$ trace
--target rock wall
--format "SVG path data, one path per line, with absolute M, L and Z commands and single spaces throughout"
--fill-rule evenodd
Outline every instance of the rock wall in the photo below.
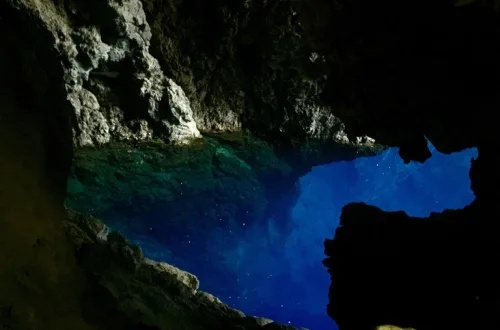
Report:
M 425 138 L 429 139 L 440 152 L 448 153 L 490 142 L 495 133 L 496 127 L 494 117 L 498 108 L 498 90 L 497 59 L 500 49 L 498 42 L 499 25 L 497 1 L 471 1 L 467 2 L 443 0 L 434 1 L 425 0 L 410 4 L 394 0 L 365 3 L 361 1 L 331 1 L 315 0 L 314 2 L 296 1 L 296 7 L 301 16 L 300 22 L 310 46 L 326 59 L 331 69 L 323 95 L 327 103 L 335 104 L 331 111 L 348 126 L 348 134 L 360 135 L 367 134 L 383 144 L 400 147 L 400 154 L 405 161 L 423 161 L 430 156 Z
M 269 1 L 203 1 L 199 0 L 171 1 L 144 0 L 144 6 L 153 34 L 151 41 L 151 51 L 167 73 L 183 87 L 191 101 L 198 128 L 203 131 L 236 130 L 247 128 L 255 132 L 278 139 L 328 138 L 340 140 L 345 139 L 341 122 L 331 115 L 330 107 L 320 103 L 318 97 L 323 89 L 325 78 L 323 74 L 324 59 L 313 53 L 304 42 L 297 15 L 289 0 Z
M 318 97 L 323 88 L 325 76 L 320 73 L 325 61 L 309 51 L 302 41 L 301 30 L 290 2 L 282 0 L 263 4 L 205 1 L 105 1 L 98 4 L 79 0 L 63 1 L 8 0 L 9 5 L 25 13 L 48 34 L 45 41 L 57 54 L 62 75 L 57 78 L 62 85 L 72 108 L 73 141 L 75 146 L 99 145 L 112 141 L 148 141 L 158 139 L 171 143 L 183 143 L 200 137 L 200 132 L 236 131 L 249 130 L 264 136 L 267 141 L 290 143 L 307 139 L 355 145 L 373 143 L 371 139 L 357 137 L 350 140 L 343 132 L 344 126 L 331 112 L 330 107 L 320 104 Z

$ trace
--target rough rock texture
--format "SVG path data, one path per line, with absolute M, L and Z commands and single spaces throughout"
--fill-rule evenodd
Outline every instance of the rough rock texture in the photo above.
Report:
M 318 96 L 323 87 L 324 77 L 319 72 L 324 60 L 310 53 L 302 41 L 301 31 L 289 1 L 278 1 L 268 4 L 198 1 L 175 2 L 171 1 L 109 0 L 100 2 L 52 0 L 43 1 L 27 0 L 8 0 L 9 4 L 29 16 L 51 35 L 47 42 L 57 53 L 63 74 L 60 78 L 72 108 L 73 141 L 76 146 L 97 145 L 119 140 L 145 141 L 154 139 L 184 143 L 200 136 L 199 131 L 239 131 L 248 129 L 275 143 L 288 143 L 310 139 L 355 145 L 374 142 L 366 137 L 356 137 L 349 140 L 343 132 L 344 126 L 331 112 L 330 108 L 319 104 Z M 153 22 L 153 30 L 149 25 L 143 6 L 147 8 L 148 18 Z
M 94 3 L 87 8 L 78 2 L 56 1 L 9 1 L 10 5 L 33 19 L 32 24 L 42 25 L 51 36 L 45 40 L 47 47 L 53 47 L 60 61 L 59 65 L 62 75 L 57 79 L 63 84 L 67 100 L 71 103 L 74 145 L 79 146 L 101 144 L 114 140 L 145 140 L 157 137 L 172 142 L 182 142 L 200 136 L 192 115 L 192 111 L 189 102 L 181 88 L 172 80 L 164 76 L 157 60 L 148 53 L 151 34 L 140 0 L 120 1 L 109 1 Z
M 495 119 L 499 105 L 500 18 L 498 1 L 426 1 L 408 2 L 392 0 L 378 1 L 316 1 L 295 2 L 301 22 L 311 46 L 328 60 L 331 70 L 324 96 L 334 106 L 333 111 L 346 125 L 348 133 L 370 135 L 382 143 L 400 147 L 400 154 L 405 161 L 423 161 L 430 156 L 424 136 L 428 138 L 439 151 L 447 153 L 474 146 L 479 148 L 479 157 L 472 162 L 470 179 L 477 200 L 462 210 L 447 211 L 421 219 L 411 218 L 402 213 L 390 213 L 362 204 L 352 204 L 345 207 L 334 240 L 325 242 L 326 263 L 332 276 L 328 312 L 338 323 L 341 330 L 370 329 L 381 324 L 391 324 L 419 329 L 500 329 L 500 302 L 499 271 L 495 262 L 500 256 L 498 218 L 499 146 Z
M 138 246 L 128 243 L 124 237 L 116 232 L 101 235 L 108 230 L 104 224 L 95 218 L 70 211 L 64 225 L 67 235 L 73 243 L 77 262 L 83 269 L 88 279 L 87 288 L 82 299 L 84 317 L 97 329 L 179 329 L 194 330 L 198 329 L 229 330 L 258 329 L 295 330 L 290 326 L 281 326 L 270 320 L 246 316 L 241 312 L 231 308 L 212 295 L 198 290 L 199 284 L 195 276 L 170 265 L 145 258 Z
M 324 59 L 313 53 L 303 41 L 302 31 L 290 0 L 264 1 L 222 0 L 214 1 L 192 0 L 178 1 L 142 0 L 153 34 L 150 51 L 160 62 L 166 73 L 182 86 L 192 103 L 195 119 L 201 131 L 252 129 L 255 133 L 281 140 L 300 140 L 306 138 L 334 139 L 345 143 L 346 139 L 341 122 L 331 115 L 331 108 L 319 103 L 319 96 L 323 88 L 326 77 L 323 72 Z

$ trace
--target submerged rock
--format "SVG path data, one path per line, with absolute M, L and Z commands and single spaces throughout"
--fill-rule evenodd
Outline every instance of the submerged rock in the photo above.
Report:
M 294 205 L 299 193 L 298 179 L 308 171 L 312 163 L 320 161 L 314 151 L 302 150 L 302 157 L 292 154 L 280 154 L 277 149 L 253 135 L 232 133 L 207 136 L 188 146 L 169 146 L 162 143 L 144 144 L 115 143 L 97 148 L 84 148 L 76 150 L 71 174 L 68 181 L 67 207 L 99 217 L 108 225 L 141 245 L 148 256 L 186 267 L 201 265 L 208 274 L 211 270 L 221 276 L 233 277 L 231 271 L 235 266 L 229 264 L 223 252 L 238 246 L 241 238 L 259 227 L 263 233 L 261 240 L 268 242 L 268 249 L 281 250 L 287 235 L 293 228 L 290 211 Z M 348 149 L 338 153 L 338 157 L 355 157 L 355 149 Z M 227 280 L 227 288 L 218 292 L 231 292 L 232 281 Z M 360 152 L 374 153 L 376 149 L 367 148 L 356 150 Z
M 380 151 L 375 147 L 338 149 L 338 154 L 322 160 L 315 150 L 303 150 L 298 156 L 293 153 L 285 154 L 252 134 L 232 134 L 207 136 L 188 146 L 169 146 L 162 143 L 138 144 L 116 143 L 98 148 L 76 149 L 71 174 L 68 183 L 67 207 L 105 217 L 111 226 L 125 226 L 133 219 L 139 216 L 143 218 L 152 213 L 168 214 L 167 222 L 142 223 L 143 227 L 160 229 L 169 223 L 182 223 L 185 230 L 195 226 L 202 230 L 225 224 L 234 220 L 250 224 L 261 221 L 268 217 L 278 201 L 286 195 L 294 195 L 298 178 L 309 170 L 312 164 L 320 164 L 334 158 L 348 159 L 360 155 L 369 155 Z M 113 218 L 119 219 L 120 224 L 113 222 Z

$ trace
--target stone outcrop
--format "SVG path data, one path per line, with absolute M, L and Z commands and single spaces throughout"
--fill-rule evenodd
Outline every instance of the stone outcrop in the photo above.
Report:
M 176 83 L 164 75 L 157 60 L 149 52 L 151 33 L 140 0 L 108 1 L 91 5 L 87 2 L 60 3 L 48 1 L 43 3 L 19 1 L 22 10 L 39 15 L 38 19 L 47 25 L 54 37 L 54 46 L 63 58 L 62 65 L 64 72 L 64 85 L 75 116 L 73 131 L 74 145 L 79 146 L 101 144 L 114 140 L 145 140 L 157 137 L 172 142 L 181 142 L 201 136 L 194 121 L 190 104 L 183 91 Z
M 74 247 L 77 262 L 83 269 L 88 279 L 88 290 L 83 294 L 82 305 L 83 314 L 95 328 L 100 329 L 226 329 L 230 330 L 251 329 L 261 329 L 292 330 L 297 329 L 290 326 L 282 326 L 266 319 L 246 316 L 240 311 L 231 308 L 212 295 L 198 290 L 199 284 L 195 276 L 170 265 L 145 258 L 138 246 L 131 244 L 119 233 L 113 231 L 102 238 L 102 233 L 107 230 L 106 226 L 95 218 L 70 211 L 64 223 L 65 230 Z
M 160 62 L 166 73 L 182 86 L 191 101 L 198 128 L 203 131 L 239 131 L 242 127 L 277 140 L 300 140 L 306 138 L 334 139 L 344 142 L 346 138 L 341 122 L 331 115 L 331 108 L 319 102 L 319 95 L 323 89 L 325 78 L 323 71 L 324 59 L 311 51 L 303 41 L 302 32 L 297 20 L 298 16 L 289 0 L 269 1 L 210 1 L 194 0 L 176 1 L 144 0 L 143 4 L 153 33 L 150 51 Z
M 462 210 L 450 210 L 421 219 L 411 218 L 402 212 L 390 213 L 362 204 L 350 204 L 344 208 L 334 240 L 325 242 L 326 260 L 332 279 L 328 312 L 338 323 L 341 330 L 362 330 L 385 324 L 422 329 L 494 329 L 500 326 L 498 271 L 493 262 L 500 257 L 498 217 L 499 147 L 494 117 L 498 111 L 500 36 L 498 1 L 429 1 L 407 2 L 387 0 L 374 2 L 362 1 L 327 1 L 295 2 L 310 46 L 327 59 L 331 70 L 324 96 L 333 106 L 333 113 L 345 122 L 348 134 L 368 134 L 384 144 L 400 147 L 400 155 L 406 161 L 425 161 L 430 155 L 426 145 L 425 137 L 441 152 L 448 153 L 471 147 L 479 147 L 479 157 L 471 163 L 470 179 L 477 200 Z

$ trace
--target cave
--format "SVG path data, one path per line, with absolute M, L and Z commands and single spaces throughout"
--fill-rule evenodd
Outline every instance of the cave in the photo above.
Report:
M 500 8 L 496 0 L 425 0 L 413 3 L 390 0 L 376 2 L 312 0 L 245 1 L 235 4 L 228 0 L 209 1 L 104 0 L 99 6 L 80 0 L 8 0 L 0 3 L 0 26 L 3 34 L 0 64 L 0 329 L 147 330 L 169 329 L 216 330 L 291 330 L 297 327 L 334 328 L 333 319 L 340 330 L 407 329 L 499 329 L 500 306 L 498 224 L 498 146 L 496 118 L 499 100 Z M 294 281 L 303 283 L 300 309 L 278 301 L 294 302 L 291 292 L 277 289 Z M 251 258 L 272 255 L 277 275 L 262 273 L 268 266 Z M 322 212 L 319 203 L 326 199 L 336 210 Z M 260 273 L 244 281 L 233 274 Z M 313 195 L 326 185 L 331 192 Z M 263 299 L 262 294 L 274 294 L 276 300 Z M 344 190 L 332 190 L 342 180 Z M 315 259 L 310 268 L 300 264 Z M 248 244 L 259 236 L 257 247 Z M 290 272 L 280 267 L 287 260 Z M 309 240 L 306 234 L 321 233 Z

